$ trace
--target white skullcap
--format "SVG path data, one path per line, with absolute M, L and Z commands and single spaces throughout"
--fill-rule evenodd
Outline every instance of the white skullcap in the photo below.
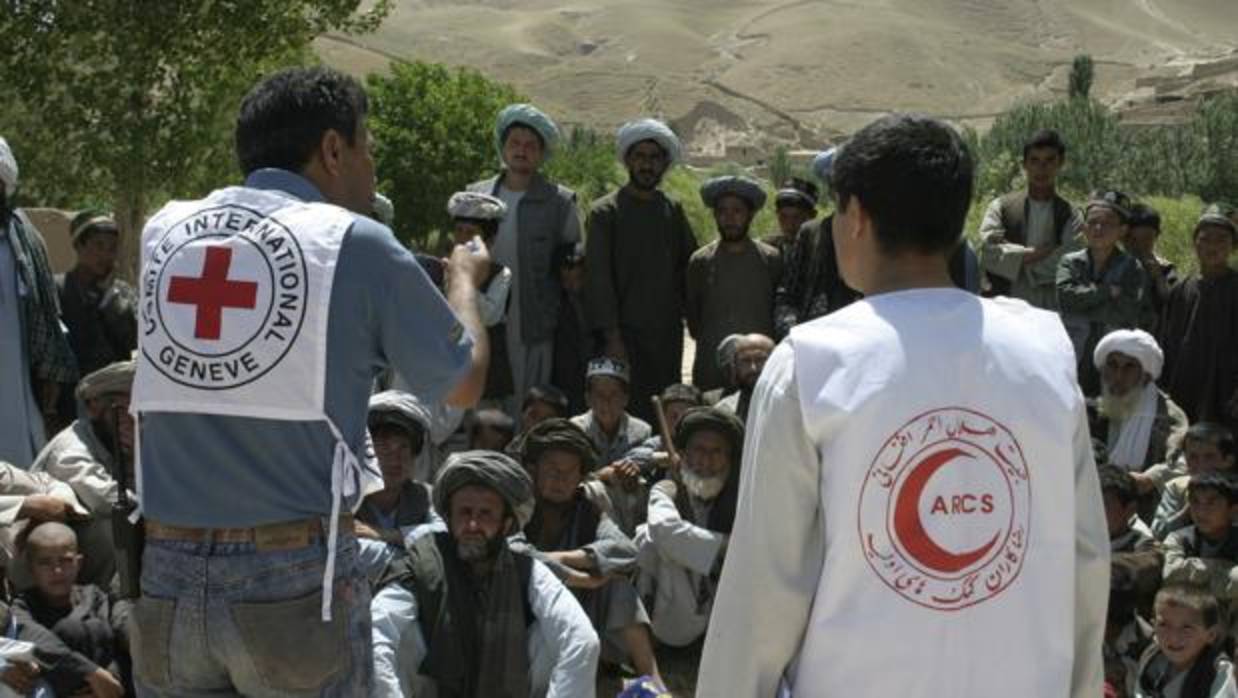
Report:
M 660 121 L 649 118 L 645 118 L 629 122 L 620 127 L 616 135 L 617 157 L 621 162 L 625 160 L 629 150 L 638 143 L 648 140 L 655 142 L 666 154 L 669 165 L 673 165 L 681 159 L 682 153 L 682 147 L 679 139 L 669 127 Z
M 1155 380 L 1160 377 L 1164 359 L 1163 352 L 1154 338 L 1144 330 L 1115 330 L 1103 337 L 1096 347 L 1093 358 L 1097 370 L 1102 369 L 1109 354 L 1115 352 L 1134 358 L 1139 362 L 1145 373 Z
M 0 179 L 4 184 L 6 193 L 11 196 L 17 188 L 19 169 L 16 160 L 6 140 L 0 136 Z

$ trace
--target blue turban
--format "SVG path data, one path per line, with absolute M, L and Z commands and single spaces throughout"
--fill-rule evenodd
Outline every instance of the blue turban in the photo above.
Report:
M 620 161 L 624 161 L 629 150 L 638 143 L 648 140 L 655 142 L 666 153 L 669 165 L 673 165 L 682 158 L 682 149 L 680 141 L 671 129 L 663 123 L 654 119 L 646 118 L 629 122 L 620 127 L 616 135 L 617 156 Z
M 823 182 L 828 182 L 832 171 L 832 167 L 838 150 L 837 148 L 830 148 L 817 154 L 813 159 L 811 165 L 811 170 L 816 177 Z
M 559 129 L 551 118 L 531 104 L 520 103 L 507 106 L 498 115 L 495 127 L 495 140 L 501 159 L 504 142 L 504 137 L 510 127 L 514 125 L 521 125 L 530 128 L 540 135 L 544 145 L 545 159 L 549 158 L 560 137 Z

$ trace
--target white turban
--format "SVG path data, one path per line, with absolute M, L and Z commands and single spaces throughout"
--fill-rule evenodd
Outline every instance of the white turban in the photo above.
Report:
M 1109 354 L 1115 352 L 1134 358 L 1139 362 L 1145 372 L 1155 381 L 1160 376 L 1164 359 L 1163 353 L 1156 341 L 1150 334 L 1142 330 L 1124 330 L 1112 331 L 1100 340 L 1094 351 L 1093 360 L 1097 370 L 1102 369 Z
M 625 123 L 618 131 L 616 136 L 617 156 L 620 161 L 624 161 L 629 150 L 638 143 L 648 140 L 652 141 L 659 145 L 667 155 L 668 165 L 673 165 L 681 159 L 681 144 L 679 139 L 667 125 L 655 119 L 646 118 Z
M 17 187 L 19 170 L 16 160 L 6 140 L 0 136 L 0 181 L 2 181 L 7 195 L 12 196 Z

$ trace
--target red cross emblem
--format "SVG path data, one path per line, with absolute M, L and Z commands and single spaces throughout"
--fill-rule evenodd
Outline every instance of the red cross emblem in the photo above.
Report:
M 256 307 L 258 283 L 251 281 L 232 281 L 227 278 L 232 259 L 232 249 L 222 246 L 208 246 L 206 250 L 202 274 L 199 278 L 179 276 L 172 277 L 168 289 L 168 301 L 172 303 L 196 305 L 194 337 L 198 339 L 218 340 L 221 334 L 222 312 L 224 308 L 252 309 Z

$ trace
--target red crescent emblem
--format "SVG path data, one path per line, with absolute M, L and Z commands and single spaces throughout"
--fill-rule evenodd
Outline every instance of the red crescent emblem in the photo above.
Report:
M 926 567 L 945 573 L 956 573 L 974 564 L 986 556 L 999 540 L 1003 531 L 998 531 L 986 544 L 971 551 L 955 554 L 943 548 L 933 541 L 924 528 L 919 511 L 919 506 L 924 489 L 931 478 L 940 468 L 957 457 L 972 457 L 957 448 L 950 448 L 927 456 L 908 474 L 895 503 L 894 520 L 895 533 L 909 555 Z

